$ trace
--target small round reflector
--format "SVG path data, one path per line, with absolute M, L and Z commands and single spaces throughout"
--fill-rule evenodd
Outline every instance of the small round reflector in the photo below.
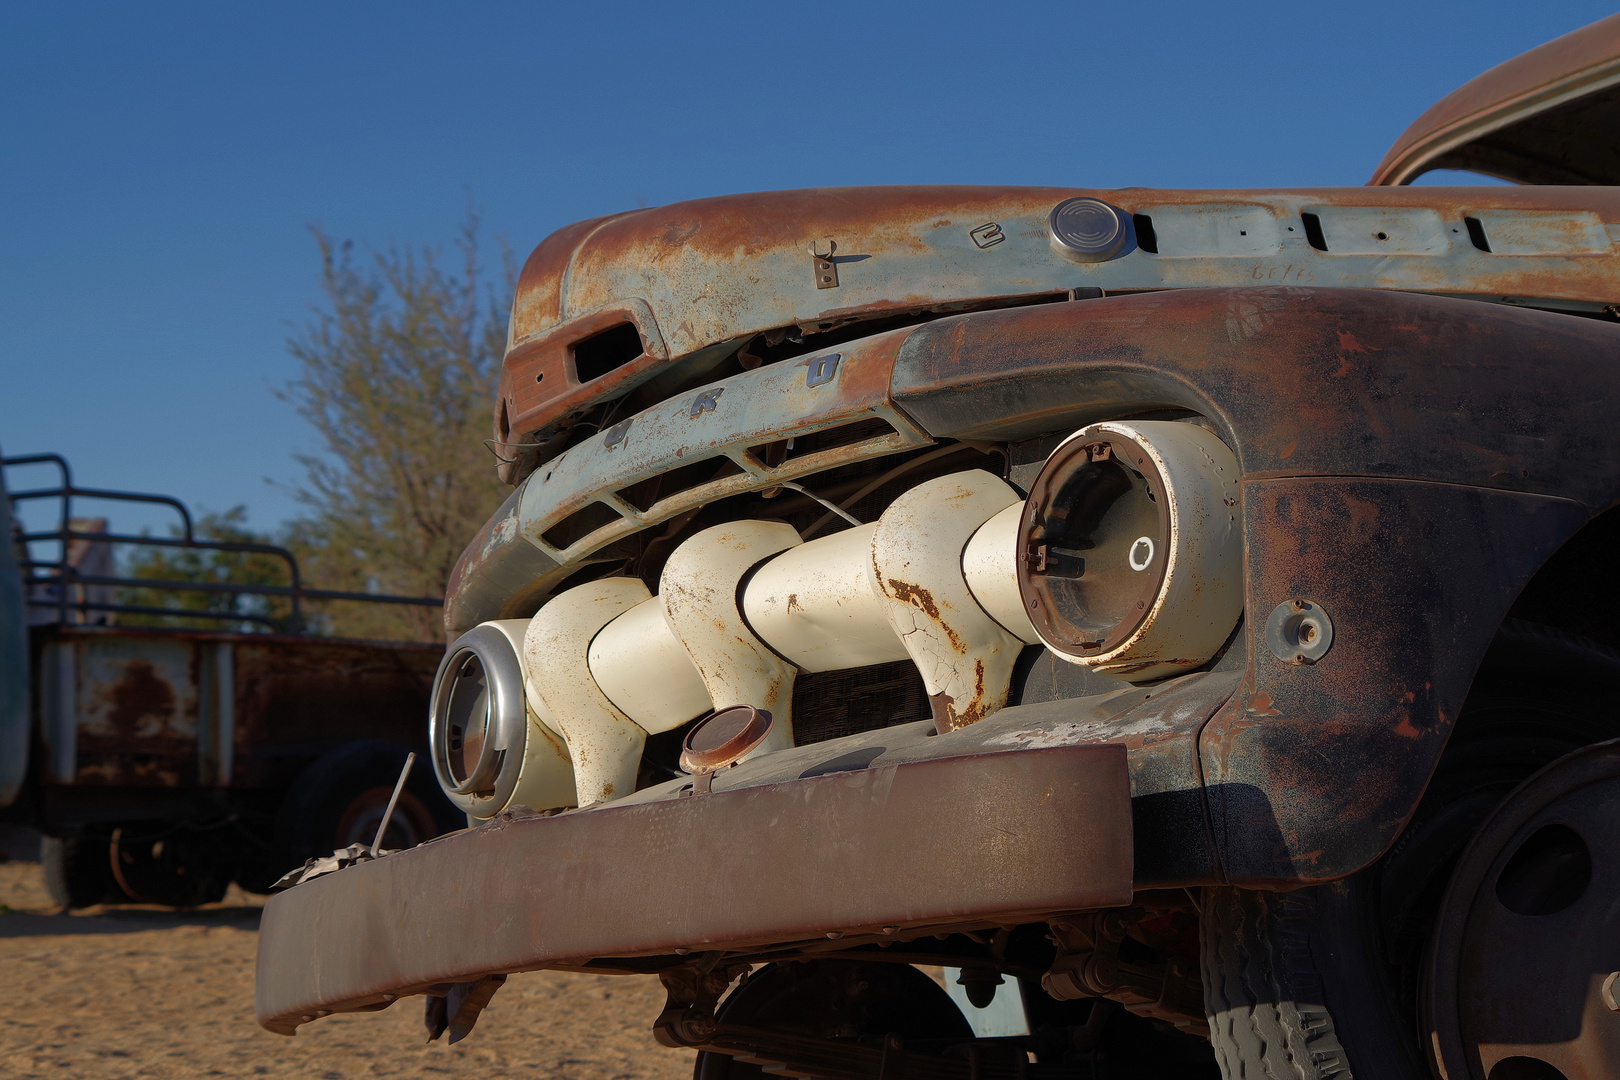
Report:
M 772 714 L 747 705 L 741 705 L 719 710 L 693 727 L 684 740 L 680 761 L 682 768 L 691 773 L 711 772 L 734 763 L 763 742 L 772 727 Z

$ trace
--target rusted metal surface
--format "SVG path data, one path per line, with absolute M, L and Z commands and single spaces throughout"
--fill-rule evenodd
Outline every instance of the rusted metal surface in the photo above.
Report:
M 937 479 L 908 490 L 884 512 L 872 537 L 869 557 L 875 591 L 885 599 L 887 619 L 921 673 L 937 729 L 944 732 L 977 723 L 1006 705 L 1014 666 L 1024 643 L 991 618 L 974 599 L 962 569 L 962 552 L 979 527 L 1019 499 L 1017 492 L 997 477 L 978 469 Z
M 656 354 L 552 398 L 528 398 L 520 416 L 503 396 L 504 441 L 583 416 L 586 407 L 656 375 L 679 386 L 678 358 L 777 327 L 832 325 L 904 309 L 918 318 L 964 306 L 1133 290 L 1311 285 L 1413 291 L 1594 311 L 1620 301 L 1620 265 L 1612 256 L 1611 225 L 1620 229 L 1620 192 L 1592 189 L 1328 189 L 1272 192 L 1124 190 L 1100 194 L 1152 228 L 1155 252 L 1134 243 L 1115 259 L 1081 266 L 1051 252 L 1045 214 L 1072 190 L 907 188 L 794 192 L 731 197 L 627 214 L 558 233 L 532 256 L 513 312 L 513 358 L 548 335 L 573 338 L 576 318 L 638 296 L 664 327 L 671 368 Z M 530 478 L 469 546 L 450 584 L 445 623 L 453 635 L 489 618 L 529 614 L 552 586 L 617 540 L 720 497 L 800 477 L 834 460 L 763 468 L 742 450 L 867 415 L 888 417 L 877 384 L 903 332 L 815 350 L 815 334 L 806 337 L 803 357 L 688 390 L 594 434 Z M 836 218 L 849 234 L 870 236 L 835 290 L 816 290 L 802 279 L 805 254 L 797 223 Z M 695 453 L 715 460 L 717 475 L 645 509 L 628 503 L 619 493 L 693 462 Z M 902 419 L 894 445 L 839 448 L 842 461 L 914 445 Z M 999 222 L 1001 241 L 983 248 L 967 234 L 985 214 Z M 797 374 L 805 384 L 797 395 L 775 397 Z M 1304 217 L 1309 214 L 1327 251 L 1312 245 Z M 834 296 L 859 302 L 832 310 L 820 306 Z M 686 224 L 672 231 L 655 227 L 672 214 Z M 833 357 L 832 380 L 820 381 L 826 361 Z M 1490 251 L 1477 247 L 1474 226 Z
M 674 792 L 553 817 L 509 819 L 303 884 L 270 900 L 261 928 L 255 1003 L 260 1024 L 288 1035 L 319 1012 L 359 1009 L 446 983 L 604 956 L 656 956 L 682 949 L 734 949 L 841 933 L 890 934 L 920 926 L 972 924 L 1127 903 L 1132 895 L 1130 796 L 1124 747 L 1091 745 L 949 757 L 790 779 L 681 798 Z M 649 836 L 680 839 L 648 845 Z
M 930 440 L 888 400 L 888 377 L 900 336 L 884 335 L 852 346 L 762 368 L 681 394 L 614 424 L 608 431 L 580 443 L 532 474 L 480 531 L 453 570 L 446 592 L 446 626 L 454 635 L 490 618 L 531 614 L 544 594 L 594 555 L 616 541 L 730 495 L 769 488 L 843 465 L 926 446 Z M 790 440 L 813 446 L 767 462 L 765 448 Z M 830 434 L 833 445 L 817 451 L 806 437 Z M 837 433 L 848 426 L 855 433 L 845 443 Z
M 1254 885 L 1335 878 L 1367 864 L 1392 842 L 1424 787 L 1487 643 L 1525 580 L 1591 515 L 1616 503 L 1620 438 L 1608 405 L 1620 394 L 1620 371 L 1612 363 L 1620 328 L 1609 323 L 1438 298 L 1336 290 L 1257 289 L 1165 293 L 959 317 L 913 331 L 896 364 L 896 400 L 936 436 L 1018 438 L 1153 408 L 1189 409 L 1222 424 L 1243 470 L 1248 668 L 1244 692 L 1209 723 L 1201 753 L 1223 876 Z M 1309 597 L 1325 609 L 1336 627 L 1333 649 L 1316 665 L 1286 664 L 1264 645 L 1262 615 L 1292 597 Z
M 1401 135 L 1382 160 L 1369 183 L 1377 185 L 1403 185 L 1432 168 L 1470 169 L 1526 183 L 1551 184 L 1613 184 L 1620 180 L 1620 160 L 1610 139 L 1594 133 L 1612 131 L 1617 108 L 1613 90 L 1620 81 L 1620 16 L 1611 16 L 1526 52 L 1478 76 L 1431 107 Z
M 1264 284 L 1342 286 L 1430 292 L 1595 309 L 1620 300 L 1620 272 L 1610 254 L 1606 225 L 1620 223 L 1620 192 L 1593 190 L 1466 188 L 1222 191 L 1123 189 L 900 187 L 776 192 L 729 196 L 622 214 L 583 230 L 575 226 L 537 248 L 519 280 L 495 433 L 501 444 L 558 437 L 590 408 L 656 376 L 689 385 L 760 333 L 790 330 L 814 351 L 817 332 L 880 316 L 912 316 L 1058 296 L 1073 289 L 1131 290 Z M 1114 258 L 1078 265 L 1052 250 L 1046 218 L 1056 203 L 1081 196 L 1099 198 L 1135 218 L 1132 238 Z M 648 350 L 592 381 L 569 378 L 568 344 L 600 332 L 603 320 L 633 321 Z M 830 233 L 838 244 L 839 287 L 819 290 L 806 269 L 806 242 Z M 1522 241 L 1480 250 L 1464 219 L 1505 213 Z M 988 223 L 1001 241 L 983 246 L 975 236 Z
M 1481 829 L 1462 858 L 1443 905 L 1429 976 L 1433 1004 L 1426 1019 L 1444 1076 L 1459 1077 L 1560 1075 L 1570 1080 L 1605 1080 L 1620 1073 L 1620 1002 L 1616 998 L 1620 960 L 1620 843 L 1614 824 L 1620 816 L 1620 743 L 1610 742 L 1578 751 L 1545 768 L 1520 787 Z
M 425 749 L 425 723 L 433 677 L 444 651 L 441 645 L 277 639 L 253 635 L 235 642 L 236 704 L 234 784 L 255 787 L 276 787 L 286 784 L 311 759 L 338 742 L 379 737 Z
M 1072 430 L 1108 417 L 1155 408 L 1192 410 L 1222 427 L 1247 480 L 1308 475 L 1376 475 L 1524 491 L 1578 501 L 1595 512 L 1615 502 L 1620 486 L 1608 466 L 1620 458 L 1620 428 L 1612 423 L 1611 403 L 1620 392 L 1620 367 L 1609 361 L 1620 347 L 1620 324 L 1441 298 L 1368 291 L 1309 288 L 1246 288 L 1166 292 L 964 316 L 918 328 L 908 335 L 895 366 L 894 400 L 936 437 L 1014 439 Z
M 1317 663 L 1297 666 L 1267 649 L 1258 618 L 1247 624 L 1250 669 L 1244 689 L 1214 717 L 1201 736 L 1201 751 L 1212 821 L 1228 881 L 1255 886 L 1340 878 L 1372 862 L 1393 842 L 1419 798 L 1452 729 L 1478 663 L 1522 584 L 1587 517 L 1581 505 L 1561 499 L 1453 485 L 1375 479 L 1314 477 L 1246 482 L 1244 490 L 1249 610 L 1261 612 L 1293 596 L 1309 596 L 1331 616 L 1336 630 L 1332 650 Z
M 190 786 L 198 781 L 198 723 L 203 690 L 199 654 L 189 643 L 152 639 L 101 636 L 77 640 L 73 667 L 77 677 L 76 783 L 112 786 Z
M 1285 663 L 1259 640 L 1265 620 L 1256 615 L 1245 631 L 1251 699 L 1224 712 L 1205 735 L 1204 758 L 1222 870 L 1232 881 L 1258 884 L 1334 878 L 1369 862 L 1395 837 L 1443 744 L 1484 644 L 1524 581 L 1589 515 L 1614 503 L 1618 487 L 1601 463 L 1620 460 L 1620 435 L 1605 411 L 1620 391 L 1620 370 L 1605 361 L 1620 343 L 1620 328 L 1607 322 L 1442 298 L 1366 291 L 1265 287 L 1176 291 L 971 314 L 883 336 L 885 351 L 898 347 L 893 399 L 935 437 L 1017 440 L 1154 409 L 1185 409 L 1210 418 L 1237 453 L 1246 489 L 1266 510 L 1246 509 L 1247 611 L 1265 613 L 1293 597 L 1321 603 L 1338 630 L 1332 652 L 1314 666 Z M 1424 485 L 1363 481 L 1299 487 L 1302 478 L 1370 475 Z M 1366 771 L 1370 782 L 1347 787 L 1340 782 L 1347 761 Z
M 78 626 L 49 629 L 42 640 L 40 731 L 48 749 L 47 775 L 52 783 L 81 787 L 144 788 L 280 787 L 323 749 L 349 739 L 377 737 L 416 742 L 441 647 L 249 635 L 226 635 Z

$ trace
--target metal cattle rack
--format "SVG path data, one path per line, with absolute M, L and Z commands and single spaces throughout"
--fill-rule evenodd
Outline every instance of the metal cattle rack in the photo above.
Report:
M 87 622 L 90 612 L 210 619 L 225 623 L 255 623 L 274 629 L 278 621 L 267 615 L 251 612 L 124 604 L 91 599 L 90 586 L 95 586 L 288 598 L 290 609 L 285 632 L 295 635 L 306 634 L 303 613 L 305 600 L 334 600 L 431 607 L 443 606 L 442 598 L 317 589 L 303 585 L 297 558 L 289 549 L 270 544 L 197 539 L 189 509 L 178 499 L 161 495 L 81 487 L 74 484 L 70 467 L 62 455 L 47 453 L 0 458 L 0 469 L 37 465 L 55 465 L 61 477 L 57 486 L 8 492 L 11 503 L 59 499 L 60 511 L 56 529 L 34 532 L 22 531 L 14 538 L 23 546 L 19 565 L 31 590 L 27 603 L 30 608 L 55 608 L 64 624 L 73 612 Z M 267 555 L 282 560 L 287 566 L 289 585 L 151 579 L 82 573 L 69 559 L 70 545 L 75 541 Z M 179 515 L 183 528 L 181 537 L 161 537 L 75 530 L 72 526 L 74 498 L 166 505 Z M 34 544 L 56 542 L 57 558 L 35 559 Z M 38 599 L 35 590 L 55 587 L 55 598 Z

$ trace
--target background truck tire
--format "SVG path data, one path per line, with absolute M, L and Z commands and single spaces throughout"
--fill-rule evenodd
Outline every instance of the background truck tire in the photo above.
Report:
M 1514 788 L 1544 766 L 1584 746 L 1620 736 L 1620 714 L 1612 703 L 1620 681 L 1620 653 L 1555 629 L 1509 620 L 1489 650 L 1461 714 L 1456 733 L 1409 824 L 1384 858 L 1349 879 L 1284 893 L 1223 887 L 1205 888 L 1200 921 L 1203 977 L 1213 1047 L 1227 1079 L 1307 1080 L 1358 1077 L 1368 1080 L 1432 1080 L 1418 1017 L 1429 1006 L 1421 972 L 1453 869 L 1469 841 Z
M 54 903 L 67 908 L 83 908 L 114 899 L 118 891 L 110 870 L 108 838 L 88 834 L 80 837 L 43 837 L 41 841 L 40 860 L 47 890 Z
M 299 866 L 308 858 L 330 855 L 334 849 L 356 842 L 370 843 L 409 751 L 406 747 L 384 740 L 362 740 L 335 747 L 304 770 L 290 787 L 277 814 L 275 831 L 276 875 Z M 383 848 L 406 848 L 453 829 L 464 827 L 466 819 L 443 797 L 429 762 L 419 754 L 384 840 Z
M 105 846 L 119 901 L 187 908 L 217 902 L 223 899 L 240 857 L 235 845 L 216 829 L 198 829 L 187 824 L 156 821 L 124 823 L 114 828 Z

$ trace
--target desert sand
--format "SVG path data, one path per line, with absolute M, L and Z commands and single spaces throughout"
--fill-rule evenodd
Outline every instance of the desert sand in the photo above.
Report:
M 0 1076 L 11 1080 L 105 1078 L 279 1077 L 342 1080 L 353 1077 L 433 1078 L 443 1080 L 557 1077 L 572 1080 L 683 1080 L 691 1076 L 693 1053 L 659 1047 L 649 1029 L 664 1000 L 657 979 L 541 972 L 513 975 L 468 1038 L 455 1046 L 424 1043 L 421 998 L 406 999 L 385 1012 L 332 1017 L 307 1025 L 293 1038 L 266 1033 L 253 1020 L 253 968 L 262 898 L 233 889 L 223 903 L 185 912 L 138 906 L 105 906 L 63 915 L 51 906 L 31 844 L 14 832 L 4 837 L 11 859 L 0 866 Z

